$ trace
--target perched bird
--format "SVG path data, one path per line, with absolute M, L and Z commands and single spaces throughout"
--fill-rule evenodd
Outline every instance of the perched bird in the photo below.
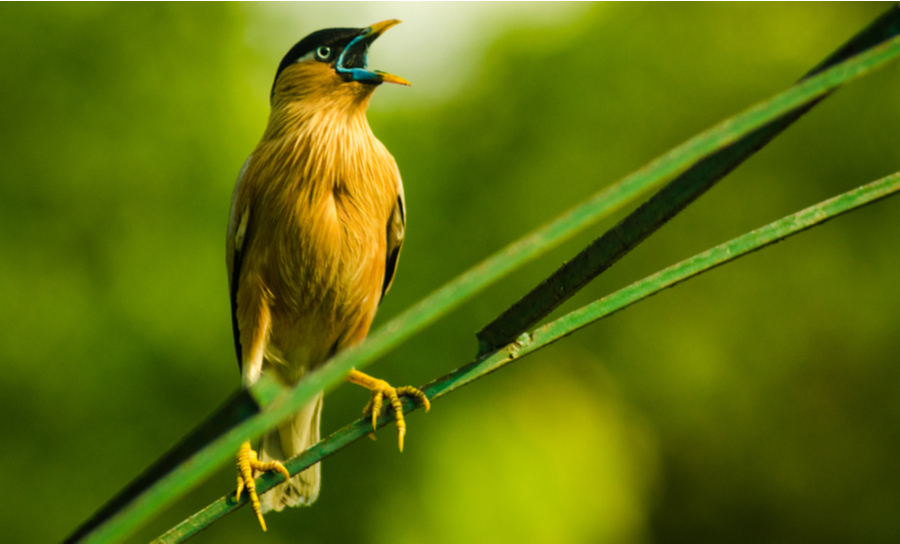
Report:
M 290 387 L 338 352 L 365 339 L 380 302 L 392 283 L 405 233 L 406 214 L 402 183 L 395 160 L 371 131 L 365 113 L 372 93 L 382 82 L 410 85 L 404 78 L 367 69 L 367 51 L 371 43 L 399 20 L 388 20 L 362 29 L 340 28 L 315 31 L 291 48 L 279 65 L 270 95 L 271 113 L 263 137 L 241 169 L 233 194 L 227 233 L 227 258 L 235 345 L 244 387 L 252 386 L 265 371 Z M 314 503 L 320 490 L 320 468 L 317 464 L 291 478 L 280 462 L 298 454 L 319 440 L 322 393 L 261 440 L 259 455 L 245 442 L 238 453 L 238 497 L 246 487 L 256 514 L 264 530 L 263 512 Z M 345 379 L 372 390 L 364 413 L 371 413 L 374 424 L 385 397 L 395 409 L 401 452 L 405 428 L 399 396 L 409 395 L 429 408 L 428 398 L 414 387 L 393 388 L 386 382 L 354 370 Z M 279 470 L 288 481 L 258 499 L 254 479 L 258 471 Z

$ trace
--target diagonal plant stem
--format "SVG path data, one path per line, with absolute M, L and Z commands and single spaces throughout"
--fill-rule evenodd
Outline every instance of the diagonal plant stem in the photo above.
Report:
M 420 388 L 433 401 L 526 355 L 544 347 L 586 326 L 690 278 L 825 222 L 835 217 L 900 192 L 900 173 L 896 173 L 798 212 L 678 263 L 577 310 L 520 337 L 503 348 L 464 366 Z M 339 430 L 286 463 L 289 472 L 293 475 L 332 455 L 371 432 L 371 418 L 364 417 Z M 221 498 L 182 522 L 157 539 L 153 544 L 174 544 L 184 541 L 248 502 L 245 495 L 239 502 L 230 494 Z M 262 494 L 282 481 L 283 477 L 274 473 L 266 473 L 257 480 L 257 490 Z M 392 411 L 386 410 L 377 421 L 379 428 L 395 420 Z M 420 406 L 404 399 L 404 412 L 411 412 Z
M 729 173 L 786 129 L 828 95 L 824 95 L 817 100 L 803 104 L 727 146 L 721 148 L 691 166 L 615 226 L 585 248 L 477 333 L 480 354 L 488 353 L 510 342 L 521 333 L 535 325 L 712 187 Z M 900 34 L 900 8 L 895 6 L 805 76 L 805 80 L 869 47 Z
M 262 380 L 251 389 L 239 417 L 222 426 L 220 410 L 179 445 L 178 455 L 168 455 L 156 463 L 140 478 L 120 493 L 72 534 L 65 542 L 118 542 L 157 512 L 197 485 L 231 458 L 242 442 L 259 436 L 283 420 L 316 394 L 333 388 L 351 368 L 365 366 L 492 283 L 661 184 L 706 156 L 744 137 L 787 113 L 821 98 L 843 84 L 859 77 L 900 55 L 900 40 L 892 39 L 799 84 L 765 102 L 723 122 L 670 151 L 634 173 L 598 193 L 582 204 L 476 266 L 421 301 L 375 332 L 362 344 L 337 355 L 289 391 L 282 391 L 269 380 Z M 887 14 L 897 18 L 900 11 L 895 7 Z M 860 35 L 877 26 L 880 18 Z

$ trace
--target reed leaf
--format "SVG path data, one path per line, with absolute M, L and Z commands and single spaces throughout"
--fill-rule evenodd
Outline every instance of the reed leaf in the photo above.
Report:
M 549 323 L 528 334 L 524 334 L 508 345 L 431 382 L 421 388 L 432 401 L 450 393 L 506 365 L 553 343 L 582 328 L 679 283 L 825 222 L 835 217 L 900 192 L 900 173 L 896 173 L 798 212 L 678 263 Z M 285 464 L 292 476 L 331 455 L 371 432 L 371 418 L 364 417 L 339 430 Z M 173 544 L 182 542 L 248 502 L 246 496 L 236 502 L 233 493 L 219 499 L 173 528 L 157 539 L 153 544 Z M 266 473 L 257 480 L 257 488 L 261 494 L 283 481 L 283 477 L 274 473 Z M 378 419 L 379 428 L 394 420 L 389 410 Z M 420 408 L 404 398 L 404 413 Z
M 900 9 L 896 5 L 820 65 L 820 69 L 835 62 L 839 63 L 795 85 L 778 95 L 698 135 L 598 193 L 550 223 L 509 246 L 436 291 L 376 331 L 361 345 L 341 353 L 309 375 L 293 389 L 285 390 L 265 378 L 248 391 L 239 393 L 74 532 L 65 542 L 119 542 L 155 514 L 172 503 L 233 458 L 241 442 L 259 436 L 276 425 L 320 391 L 334 388 L 351 368 L 362 368 L 488 286 L 599 220 L 608 216 L 720 150 L 738 142 L 771 123 L 811 106 L 841 85 L 872 71 L 900 54 Z M 442 395 L 432 384 L 426 392 Z

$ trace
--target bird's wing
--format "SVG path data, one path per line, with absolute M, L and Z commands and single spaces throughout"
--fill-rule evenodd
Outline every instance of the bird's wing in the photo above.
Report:
M 404 240 L 406 221 L 406 217 L 405 202 L 402 181 L 398 179 L 398 192 L 396 201 L 387 225 L 386 263 L 382 291 L 382 299 L 389 289 L 394 278 L 401 248 Z
M 237 317 L 237 300 L 238 286 L 241 270 L 244 244 L 250 212 L 249 203 L 241 203 L 239 210 L 238 198 L 242 181 L 252 158 L 252 155 L 247 158 L 238 175 L 233 192 L 227 229 L 226 248 L 226 258 L 229 282 L 232 320 L 234 340 L 239 368 L 242 368 L 242 350 L 240 340 L 240 332 Z

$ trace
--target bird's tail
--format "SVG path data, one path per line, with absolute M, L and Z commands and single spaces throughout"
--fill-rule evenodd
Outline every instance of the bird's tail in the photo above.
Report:
M 303 408 L 281 424 L 277 429 L 265 435 L 261 443 L 259 459 L 263 462 L 274 460 L 284 461 L 302 452 L 320 440 L 320 417 L 322 406 L 323 394 L 319 393 L 317 397 L 302 407 Z M 280 511 L 286 506 L 309 506 L 317 499 L 320 488 L 320 462 L 311 467 L 295 475 L 287 482 L 279 485 L 260 497 L 261 506 L 263 513 L 273 510 Z

